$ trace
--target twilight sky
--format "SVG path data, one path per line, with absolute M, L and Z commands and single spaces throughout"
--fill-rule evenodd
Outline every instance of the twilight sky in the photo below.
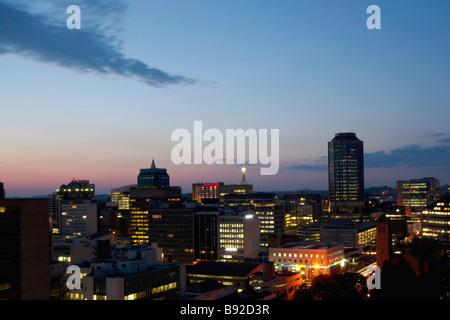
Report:
M 259 191 L 304 189 L 327 189 L 327 144 L 337 132 L 354 132 L 364 142 L 366 187 L 385 185 L 394 186 L 397 180 L 435 176 L 444 184 L 450 182 L 450 29 L 448 25 L 449 1 L 372 0 L 368 1 L 234 0 L 228 1 L 186 0 L 66 0 L 0 0 L 0 181 L 4 182 L 7 196 L 28 196 L 50 193 L 73 178 L 86 179 L 96 184 L 96 193 L 109 193 L 110 188 L 135 183 L 140 168 L 149 167 L 154 156 L 157 167 L 167 168 L 173 185 L 181 185 L 184 192 L 190 192 L 192 182 L 211 182 L 240 183 L 240 165 L 174 165 L 171 160 L 172 132 L 181 127 L 193 132 L 194 120 L 202 120 L 204 129 L 280 129 L 280 170 L 276 176 L 260 176 L 258 165 L 248 167 L 246 178 Z M 381 8 L 381 30 L 368 30 L 366 8 L 373 3 Z M 81 30 L 68 30 L 66 8 L 73 4 L 81 7 Z

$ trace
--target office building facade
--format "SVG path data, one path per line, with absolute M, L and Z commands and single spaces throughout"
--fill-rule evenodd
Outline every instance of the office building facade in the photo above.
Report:
M 284 228 L 283 209 L 279 199 L 272 193 L 253 192 L 251 193 L 232 193 L 224 195 L 223 203 L 223 207 L 225 211 L 240 207 L 242 211 L 247 211 L 254 214 L 258 217 L 259 221 L 261 237 L 260 237 L 262 249 L 267 248 L 273 239 L 283 235 Z
M 357 138 L 355 133 L 337 133 L 333 139 L 328 144 L 328 166 L 329 188 L 329 219 L 344 218 L 359 221 L 366 220 L 363 215 L 364 203 L 364 168 L 363 141 Z
M 50 260 L 51 250 L 50 245 L 51 233 L 48 214 L 48 200 L 44 199 L 6 199 L 0 200 L 0 300 L 47 300 L 50 296 Z
M 322 225 L 320 229 L 320 242 L 333 242 L 338 244 L 342 244 L 345 248 L 363 248 L 363 247 L 376 244 L 376 224 L 372 222 L 357 222 L 341 219 L 336 219 Z
M 441 195 L 440 180 L 433 177 L 426 177 L 421 179 L 401 180 L 396 182 L 397 198 L 397 206 L 404 206 L 406 210 L 406 215 L 411 217 L 416 211 L 420 213 L 423 209 L 437 201 Z
M 73 200 L 63 200 L 60 205 L 61 211 L 61 218 L 60 235 L 68 239 L 80 236 L 88 236 L 97 233 L 97 204 L 94 200 L 80 199 L 75 199 Z
M 212 260 L 210 261 L 218 260 L 218 243 L 219 231 L 218 227 L 219 221 L 219 212 L 194 212 L 194 224 L 193 228 L 194 232 L 194 258 L 196 261 L 201 260 Z
M 147 246 L 130 247 L 118 248 L 111 250 L 111 259 L 101 259 L 86 261 L 79 265 L 83 274 L 81 281 L 82 285 L 80 289 L 71 289 L 67 294 L 68 300 L 173 300 L 177 299 L 185 294 L 186 281 L 185 265 L 161 263 L 159 256 L 159 252 L 154 248 Z
M 422 227 L 422 236 L 425 238 L 431 238 L 436 240 L 448 246 L 450 245 L 450 200 L 446 199 L 442 199 L 437 202 L 433 208 L 427 209 L 423 211 L 421 217 L 423 222 Z
M 154 218 L 150 210 L 158 208 L 162 206 L 179 205 L 181 200 L 181 187 L 132 187 L 130 190 L 130 228 L 131 242 L 134 244 L 139 244 L 151 242 L 149 235 L 150 230 L 149 227 Z
M 82 235 L 89 235 L 97 232 L 97 204 L 95 200 L 95 184 L 90 183 L 89 180 L 80 180 L 74 178 L 70 183 L 61 185 L 57 191 L 48 197 L 49 209 L 49 213 L 52 224 L 55 237 L 70 238 Z
M 285 194 L 283 197 L 284 225 L 284 234 L 295 234 L 297 229 L 307 226 L 309 224 L 319 221 L 321 212 L 321 200 L 319 194 Z
M 319 275 L 330 275 L 340 271 L 345 262 L 344 257 L 344 246 L 330 243 L 314 242 L 299 242 L 297 243 L 291 243 L 281 246 L 274 246 L 269 248 L 269 261 L 273 262 L 278 272 L 300 272 L 304 280 L 308 281 Z
M 213 183 L 196 183 L 192 184 L 192 200 L 201 203 L 203 202 L 203 199 L 219 199 L 220 191 L 220 186 L 222 186 L 225 184 L 222 182 L 215 182 Z
M 218 216 L 219 230 L 219 236 L 218 253 L 220 261 L 229 262 L 242 262 L 246 259 L 256 259 L 260 252 L 260 227 L 258 218 L 256 215 L 249 213 L 238 213 L 234 214 L 226 214 Z

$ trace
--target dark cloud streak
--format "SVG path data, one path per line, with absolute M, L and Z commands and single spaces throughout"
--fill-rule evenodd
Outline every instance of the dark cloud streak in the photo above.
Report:
M 114 74 L 135 79 L 151 86 L 158 87 L 174 84 L 193 84 L 197 81 L 180 75 L 173 75 L 156 68 L 151 67 L 139 60 L 125 57 L 118 49 L 118 41 L 102 33 L 99 28 L 93 28 L 77 30 L 70 30 L 65 27 L 57 26 L 43 21 L 43 15 L 34 15 L 22 9 L 17 8 L 5 2 L 0 1 L 0 54 L 11 53 L 34 59 L 38 61 L 72 69 L 82 72 L 94 72 L 106 74 Z
M 388 152 L 383 151 L 368 153 L 364 154 L 364 167 L 369 169 L 372 168 L 387 168 L 404 167 L 408 168 L 419 167 L 430 167 L 450 169 L 450 144 L 448 145 L 430 147 L 422 147 L 418 145 L 410 145 L 395 149 Z M 328 165 L 318 164 L 302 165 L 293 165 L 288 168 L 295 170 L 318 171 L 328 171 Z M 450 142 L 449 138 L 444 140 Z

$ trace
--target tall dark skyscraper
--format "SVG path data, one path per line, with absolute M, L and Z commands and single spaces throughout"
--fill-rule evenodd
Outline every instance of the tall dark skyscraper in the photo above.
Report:
M 0 199 L 4 199 L 5 198 L 5 194 L 4 185 L 1 181 L 0 184 Z
M 329 210 L 330 218 L 346 218 L 355 221 L 363 221 L 364 195 L 364 169 L 363 142 L 357 138 L 355 133 L 337 133 L 332 141 L 328 142 L 328 161 L 329 183 Z
M 194 233 L 194 260 L 218 260 L 218 243 L 219 229 L 218 231 L 219 211 L 215 212 L 196 212 L 194 215 L 194 223 L 193 227 Z
M 0 300 L 49 300 L 50 292 L 50 239 L 48 199 L 2 199 L 0 203 Z
M 157 168 L 153 159 L 152 161 L 151 168 L 147 168 L 141 169 L 137 179 L 138 187 L 165 187 L 170 185 L 170 179 L 166 169 Z

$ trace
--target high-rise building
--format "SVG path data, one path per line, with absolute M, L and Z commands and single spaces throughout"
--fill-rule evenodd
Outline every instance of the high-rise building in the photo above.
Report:
M 85 236 L 97 233 L 97 203 L 95 200 L 95 184 L 91 184 L 88 180 L 83 180 L 73 179 L 70 183 L 61 185 L 59 189 L 56 192 L 56 196 L 57 204 L 53 203 L 53 197 L 49 199 L 49 203 L 51 203 L 54 211 L 56 205 L 59 212 L 57 224 L 59 229 L 59 235 L 64 238 L 68 239 L 80 236 Z
M 4 199 L 5 197 L 4 183 L 2 182 L 0 182 L 0 199 Z
M 45 300 L 50 298 L 50 285 L 51 235 L 48 212 L 48 200 L 44 199 L 6 199 L 0 200 L 0 300 Z
M 60 231 L 60 212 L 61 214 L 60 207 L 60 200 L 58 200 L 58 197 L 57 192 L 54 192 L 48 195 L 49 207 L 49 215 L 52 226 L 52 232 L 57 235 Z
M 80 236 L 88 236 L 97 233 L 97 204 L 95 201 L 86 199 L 76 199 L 72 200 L 65 200 L 61 201 L 61 220 L 60 235 L 68 239 Z
M 141 169 L 138 178 L 138 183 L 136 187 L 130 187 L 129 195 L 130 199 L 130 227 L 131 243 L 135 245 L 153 243 L 163 250 L 164 257 L 165 261 L 169 261 L 186 262 L 190 263 L 194 260 L 193 237 L 193 216 L 196 209 L 184 207 L 182 203 L 181 186 L 169 186 L 169 176 L 165 169 L 157 169 L 153 160 L 150 169 Z
M 220 191 L 220 186 L 222 186 L 225 184 L 222 182 L 215 182 L 213 183 L 193 183 L 192 186 L 192 200 L 201 203 L 203 202 L 203 199 L 219 199 Z
M 130 234 L 130 192 L 131 188 L 136 188 L 136 184 L 133 185 L 129 185 L 113 189 L 111 189 L 111 202 L 116 203 L 118 208 L 116 212 L 116 224 L 115 228 L 116 230 L 116 234 L 125 236 Z
M 396 206 L 392 205 L 384 209 L 385 215 L 389 220 L 391 231 L 393 243 L 399 243 L 407 237 L 408 237 L 407 220 L 406 212 L 405 207 L 401 206 Z
M 329 219 L 340 218 L 345 218 L 357 221 L 362 221 L 366 219 L 363 215 L 364 201 L 364 169 L 363 142 L 357 138 L 355 133 L 337 133 L 333 139 L 328 144 L 328 162 L 329 184 Z
M 156 167 L 154 160 L 152 160 L 151 168 L 146 168 L 140 169 L 140 172 L 137 178 L 137 183 L 139 187 L 165 187 L 170 186 L 170 178 L 168 174 L 166 169 Z
M 181 201 L 181 187 L 132 187 L 130 190 L 130 230 L 131 240 L 133 244 L 146 244 L 151 242 L 149 237 L 150 231 L 149 227 L 152 220 L 153 215 L 157 216 L 157 214 L 153 214 L 149 211 L 153 208 L 159 208 L 161 205 L 167 208 L 171 205 L 180 205 Z
M 204 212 L 200 211 L 194 213 L 194 224 L 193 228 L 194 232 L 194 260 L 218 260 L 218 229 L 219 213 L 218 211 L 212 212 Z
M 439 179 L 432 177 L 426 177 L 421 179 L 401 180 L 396 182 L 397 198 L 397 205 L 405 207 L 407 216 L 411 216 L 415 212 L 420 212 L 429 205 L 433 204 L 435 202 L 440 198 L 441 194 L 440 184 Z
M 426 209 L 429 206 L 434 204 L 441 196 L 441 189 L 439 180 L 433 177 L 426 177 L 421 179 L 401 180 L 396 182 L 397 202 L 397 206 L 404 207 L 407 218 L 407 223 L 408 233 L 414 236 L 422 234 L 423 223 L 422 222 L 422 211 Z
M 175 206 L 171 207 L 161 207 L 149 208 L 146 214 L 142 213 L 142 227 L 137 231 L 132 232 L 132 243 L 136 244 L 139 240 L 142 243 L 149 243 L 156 244 L 162 251 L 164 257 L 164 261 L 168 262 L 185 263 L 192 263 L 194 260 L 194 215 L 196 212 L 196 208 L 188 208 L 181 206 Z M 136 221 L 138 219 L 136 214 Z
M 237 213 L 219 215 L 219 261 L 236 262 L 242 262 L 246 259 L 257 259 L 260 252 L 260 234 L 259 221 L 255 214 L 248 212 L 241 212 Z
M 286 194 L 283 196 L 284 218 L 284 234 L 295 234 L 297 229 L 307 226 L 307 225 L 320 220 L 321 208 L 321 201 L 320 194 Z
M 223 204 L 224 211 L 226 211 L 235 207 L 241 207 L 245 210 L 252 211 L 258 217 L 259 221 L 261 235 L 260 239 L 262 248 L 267 248 L 272 240 L 283 235 L 284 222 L 283 219 L 283 211 L 282 206 L 274 193 L 253 192 L 251 193 L 232 193 L 224 195 Z
M 113 202 L 117 203 L 119 211 L 120 210 L 129 210 L 130 208 L 130 190 L 132 187 L 136 188 L 136 185 L 126 185 L 128 186 L 118 187 L 120 188 L 111 189 L 111 202 Z
M 450 246 L 450 201 L 447 197 L 447 199 L 442 199 L 437 202 L 433 208 L 427 209 L 423 211 L 421 216 L 423 221 L 422 230 L 422 236 L 425 238 L 432 238 L 443 243 L 445 245 Z

